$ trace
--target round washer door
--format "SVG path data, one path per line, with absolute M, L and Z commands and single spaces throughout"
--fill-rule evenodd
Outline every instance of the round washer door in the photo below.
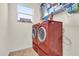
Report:
M 36 38 L 36 29 L 34 28 L 32 28 L 32 38 Z
M 46 38 L 46 29 L 44 27 L 40 27 L 38 31 L 38 38 L 40 42 L 44 42 Z

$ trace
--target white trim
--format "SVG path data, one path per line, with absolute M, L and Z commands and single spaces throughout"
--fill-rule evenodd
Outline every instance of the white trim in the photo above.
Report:
M 43 27 L 41 27 L 38 29 L 42 28 L 44 31 L 45 35 L 43 40 L 41 40 L 41 38 L 39 36 L 39 29 L 38 32 L 38 38 L 40 42 L 44 42 L 46 38 L 46 29 Z

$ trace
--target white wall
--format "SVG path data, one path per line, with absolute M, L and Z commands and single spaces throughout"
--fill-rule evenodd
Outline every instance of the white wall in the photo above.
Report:
M 9 55 L 7 54 L 11 51 L 27 48 L 32 47 L 32 23 L 27 23 L 23 23 L 17 22 L 17 15 L 16 8 L 16 4 L 9 4 L 3 3 L 5 4 L 0 4 L 0 55 Z M 34 22 L 33 23 L 36 23 L 36 20 L 37 22 L 40 18 L 40 14 L 39 10 L 40 12 L 39 8 L 40 4 L 21 4 L 28 7 L 33 8 L 34 13 L 35 13 L 33 16 L 33 18 Z
M 14 50 L 18 49 L 16 50 L 24 48 L 31 47 L 31 42 L 29 41 L 32 41 L 32 36 L 31 38 L 32 34 L 31 36 L 32 31 L 31 33 L 32 29 L 31 31 L 32 27 L 32 24 L 30 23 L 23 23 L 17 22 L 17 11 L 16 4 L 9 4 L 9 17 L 10 15 L 9 20 L 9 38 L 10 44 L 9 42 L 10 45 L 9 46 L 10 48 L 8 49 L 13 50 Z
M 78 44 L 79 40 L 79 13 L 73 14 L 68 14 L 67 12 L 63 12 L 61 13 L 60 13 L 54 16 L 54 20 L 62 21 L 63 23 L 63 27 L 65 31 L 64 33 L 67 37 L 71 39 L 72 43 L 72 45 L 67 46 L 67 45 L 63 43 L 63 51 L 64 55 L 72 55 L 70 56 L 75 55 L 79 55 L 79 50 L 78 52 L 79 48 L 78 49 L 79 42 Z M 63 36 L 63 41 L 67 42 L 68 44 L 68 42 Z
M 9 4 L 9 8 L 8 6 L 9 10 L 9 46 L 8 47 L 10 51 L 12 51 L 26 48 L 32 47 L 32 23 L 23 23 L 17 22 L 17 17 L 16 4 Z M 39 11 L 38 5 L 40 4 L 22 4 L 22 5 L 33 8 L 34 11 L 35 9 L 34 13 L 35 13 L 33 17 L 34 22 L 33 23 L 36 21 L 38 21 L 40 18 L 40 16 L 37 16 L 40 14 Z
M 7 55 L 8 53 L 8 49 L 7 51 L 8 45 L 9 42 L 8 41 L 8 4 L 6 4 L 2 3 L 4 4 L 0 3 L 0 56 L 3 55 Z

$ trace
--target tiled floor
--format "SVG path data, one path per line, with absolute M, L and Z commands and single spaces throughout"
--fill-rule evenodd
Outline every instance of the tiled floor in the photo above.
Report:
M 9 56 L 38 56 L 38 54 L 32 49 L 34 48 L 29 48 L 21 50 L 17 51 L 11 52 L 10 51 Z

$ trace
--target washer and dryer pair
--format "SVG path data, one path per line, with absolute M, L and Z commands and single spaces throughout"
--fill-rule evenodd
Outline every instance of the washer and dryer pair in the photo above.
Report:
M 45 21 L 40 24 L 41 23 L 35 24 L 32 26 L 32 31 L 33 45 L 33 49 L 39 54 L 37 55 L 44 56 L 62 56 L 63 55 L 63 51 L 62 46 L 63 48 L 62 43 L 62 22 L 57 21 L 53 21 L 50 20 L 46 21 Z

